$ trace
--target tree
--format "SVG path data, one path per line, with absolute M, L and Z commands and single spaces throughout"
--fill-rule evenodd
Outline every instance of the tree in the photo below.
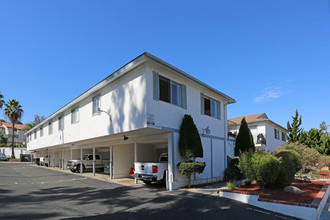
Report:
M 320 124 L 320 127 L 321 131 L 327 132 L 327 126 L 325 121 L 321 121 L 323 122 Z
M 1 110 L 4 103 L 5 103 L 3 98 L 5 97 L 1 94 L 1 91 L 0 93 L 0 108 Z
M 12 99 L 5 103 L 6 108 L 4 110 L 5 115 L 8 117 L 12 124 L 12 158 L 15 158 L 14 149 L 14 141 L 15 123 L 22 118 L 23 111 L 22 107 L 16 99 Z
M 37 125 L 41 123 L 41 122 L 45 120 L 45 116 L 34 115 L 34 123 Z
M 253 137 L 251 132 L 246 122 L 245 118 L 244 117 L 241 122 L 240 128 L 237 137 L 235 145 L 235 156 L 239 156 L 243 153 L 251 151 L 255 152 L 255 146 L 253 141 Z
M 299 140 L 301 133 L 302 129 L 298 127 L 300 127 L 302 123 L 302 116 L 299 117 L 298 110 L 296 110 L 296 115 L 294 116 L 292 116 L 293 122 L 292 120 L 291 126 L 289 120 L 287 123 L 287 128 L 288 132 L 287 137 L 289 143 L 293 143 L 294 142 L 299 141 Z
M 185 162 L 180 162 L 178 165 L 179 173 L 188 177 L 188 189 L 191 185 L 191 176 L 193 172 L 202 173 L 206 165 L 206 164 L 202 162 L 194 162 L 193 160 L 197 157 L 203 157 L 203 149 L 200 137 L 196 126 L 191 116 L 186 114 L 183 119 L 182 123 L 180 127 L 179 148 L 181 156 L 186 158 L 188 160 Z

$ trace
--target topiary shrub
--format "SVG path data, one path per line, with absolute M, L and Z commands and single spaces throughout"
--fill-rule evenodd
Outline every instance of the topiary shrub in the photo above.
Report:
M 278 158 L 284 157 L 289 159 L 290 160 L 291 160 L 294 165 L 295 173 L 302 169 L 302 163 L 300 155 L 296 152 L 292 150 L 281 150 L 277 152 L 275 156 Z
M 179 173 L 188 176 L 188 189 L 191 185 L 191 175 L 193 172 L 202 173 L 206 165 L 205 163 L 199 162 L 193 162 L 193 159 L 197 157 L 203 157 L 203 149 L 200 137 L 196 126 L 191 116 L 186 114 L 183 119 L 180 127 L 179 148 L 181 156 L 186 158 L 188 161 L 179 163 L 178 164 Z
M 202 173 L 204 171 L 206 164 L 203 162 L 182 162 L 178 164 L 178 169 L 180 174 L 185 175 L 187 176 L 189 181 L 188 188 L 190 188 L 191 176 L 191 174 L 195 172 L 200 173 Z
M 295 176 L 296 170 L 296 168 L 294 162 L 287 157 L 283 156 L 284 157 L 279 157 L 280 162 L 280 169 L 277 180 L 276 181 L 274 185 L 271 186 L 273 186 L 284 187 L 290 185 L 293 181 Z

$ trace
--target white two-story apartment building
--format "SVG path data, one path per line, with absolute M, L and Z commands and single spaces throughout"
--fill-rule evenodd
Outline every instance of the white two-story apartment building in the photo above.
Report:
M 287 133 L 287 129 L 274 122 L 270 120 L 265 113 L 260 114 L 252 115 L 247 116 L 228 119 L 228 131 L 236 136 L 238 134 L 241 122 L 244 117 L 252 134 L 255 146 L 258 151 L 272 152 L 276 149 L 280 147 L 287 142 L 286 137 Z
M 193 184 L 212 182 L 222 179 L 226 164 L 227 156 L 233 157 L 234 153 L 233 144 L 229 142 L 227 135 L 227 104 L 235 103 L 235 100 L 160 59 L 148 53 L 144 53 L 122 67 L 100 82 L 58 110 L 41 123 L 26 133 L 28 150 L 37 152 L 39 156 L 50 156 L 50 167 L 60 167 L 64 169 L 67 160 L 76 159 L 85 153 L 102 154 L 104 158 L 109 159 L 112 169 L 110 169 L 110 178 L 119 178 L 128 177 L 130 169 L 136 161 L 144 162 L 151 161 L 156 161 L 160 154 L 166 152 L 168 153 L 168 190 L 176 189 L 187 185 L 187 178 L 178 173 L 177 164 L 185 159 L 180 156 L 178 146 L 179 130 L 184 114 L 191 114 L 200 133 L 205 157 L 196 160 L 206 162 L 206 167 L 203 173 L 194 175 Z

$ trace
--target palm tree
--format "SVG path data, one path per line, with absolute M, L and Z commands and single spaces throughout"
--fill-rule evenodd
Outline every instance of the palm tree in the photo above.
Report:
M 5 115 L 7 116 L 12 123 L 12 158 L 15 158 L 14 149 L 14 141 L 15 123 L 20 119 L 21 119 L 23 112 L 22 107 L 17 100 L 13 99 L 12 99 L 5 103 L 6 108 L 4 110 Z
M 1 110 L 4 103 L 3 97 L 4 99 L 4 97 L 1 93 L 0 91 L 0 108 Z

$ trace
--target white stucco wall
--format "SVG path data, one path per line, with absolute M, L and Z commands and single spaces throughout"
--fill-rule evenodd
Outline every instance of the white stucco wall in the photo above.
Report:
M 78 105 L 72 106 L 72 108 L 79 106 L 79 122 L 72 124 L 71 121 L 71 108 L 65 111 L 64 116 L 64 127 L 63 131 L 58 129 L 58 117 L 63 114 L 60 114 L 48 119 L 43 127 L 43 136 L 40 138 L 40 129 L 37 129 L 37 138 L 35 139 L 32 131 L 32 139 L 28 144 L 28 149 L 31 150 L 65 144 L 88 139 L 132 130 L 145 127 L 146 125 L 146 81 L 144 73 L 145 69 L 142 65 L 141 67 L 135 69 L 129 74 L 122 77 L 79 103 Z M 113 121 L 110 123 L 109 117 L 106 113 L 92 114 L 92 98 L 100 93 L 101 96 L 101 109 L 110 113 Z M 53 134 L 49 134 L 48 123 L 51 119 L 53 122 Z

